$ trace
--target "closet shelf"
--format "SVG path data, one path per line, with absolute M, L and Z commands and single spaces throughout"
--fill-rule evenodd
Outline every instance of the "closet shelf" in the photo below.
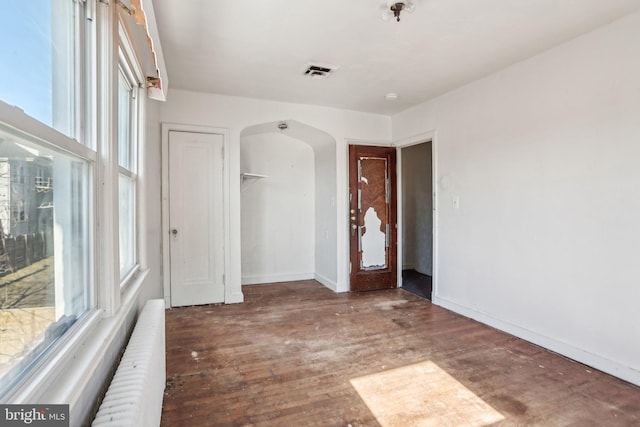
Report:
M 266 175 L 251 173 L 241 173 L 240 175 L 241 179 L 241 183 L 243 183 L 247 180 L 251 179 L 255 180 L 264 178 L 268 178 L 268 176 Z

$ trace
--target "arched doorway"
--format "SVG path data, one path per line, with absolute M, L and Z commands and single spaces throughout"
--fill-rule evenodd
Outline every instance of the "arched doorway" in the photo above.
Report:
M 314 279 L 335 290 L 337 281 L 337 238 L 338 214 L 336 206 L 337 190 L 336 139 L 326 132 L 294 120 L 284 120 L 247 127 L 241 132 L 240 143 L 241 195 L 242 284 L 250 284 L 297 280 Z

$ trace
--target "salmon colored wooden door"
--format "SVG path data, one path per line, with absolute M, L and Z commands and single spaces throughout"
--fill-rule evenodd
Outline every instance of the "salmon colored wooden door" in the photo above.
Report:
M 396 148 L 386 147 L 351 145 L 349 149 L 350 223 L 350 290 L 359 291 L 392 288 L 397 288 L 397 218 L 396 207 L 397 203 L 396 184 Z

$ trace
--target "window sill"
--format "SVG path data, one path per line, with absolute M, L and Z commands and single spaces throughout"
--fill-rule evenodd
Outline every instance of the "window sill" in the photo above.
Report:
M 64 336 L 60 338 L 60 342 L 51 349 L 48 353 L 27 376 L 26 378 L 4 397 L 6 403 L 15 404 L 35 403 L 39 392 L 44 388 L 46 383 L 50 382 L 49 377 L 63 365 L 68 354 L 72 352 L 74 348 L 84 341 L 93 333 L 100 322 L 103 312 L 99 309 L 94 309 L 85 315 L 81 320 L 68 331 L 68 336 Z
M 127 274 L 121 279 L 120 288 L 123 293 L 126 292 L 127 288 L 140 281 L 146 276 L 148 270 L 141 270 L 139 264 L 135 264 Z
M 70 404 L 71 425 L 80 425 L 91 412 L 97 398 L 100 394 L 127 338 L 137 314 L 137 301 L 141 286 L 148 273 L 148 269 L 140 272 L 123 290 L 121 307 L 113 316 L 105 316 L 103 310 L 94 310 L 66 342 L 61 343 L 61 347 L 53 352 L 31 376 L 8 397 L 6 403 L 25 404 Z

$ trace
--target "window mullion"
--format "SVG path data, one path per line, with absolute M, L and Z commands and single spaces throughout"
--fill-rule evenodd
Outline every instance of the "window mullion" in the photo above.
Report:
M 80 125 L 81 142 L 91 149 L 96 150 L 97 145 L 97 54 L 96 37 L 97 39 L 95 8 L 95 0 L 88 1 L 84 0 L 81 4 L 83 9 L 82 22 L 79 29 L 80 39 L 81 64 L 80 73 L 82 93 L 81 100 L 81 107 L 78 113 Z
M 139 86 L 134 86 L 132 89 L 131 110 L 132 110 L 131 133 L 130 156 L 130 166 L 129 168 L 134 174 L 138 172 L 137 157 L 138 159 L 139 136 L 140 132 L 139 125 L 139 119 L 141 111 L 140 105 L 141 105 L 140 93 Z
M 120 303 L 118 250 L 118 219 L 114 212 L 115 207 L 118 206 L 118 179 L 117 132 L 118 42 L 118 24 L 115 8 L 99 1 L 97 8 L 98 34 L 98 65 L 97 69 L 98 79 L 98 149 L 100 157 L 100 166 L 98 170 L 97 212 L 98 216 L 98 245 L 100 249 L 97 253 L 98 261 L 97 271 L 99 288 L 99 304 L 108 315 L 116 313 Z

